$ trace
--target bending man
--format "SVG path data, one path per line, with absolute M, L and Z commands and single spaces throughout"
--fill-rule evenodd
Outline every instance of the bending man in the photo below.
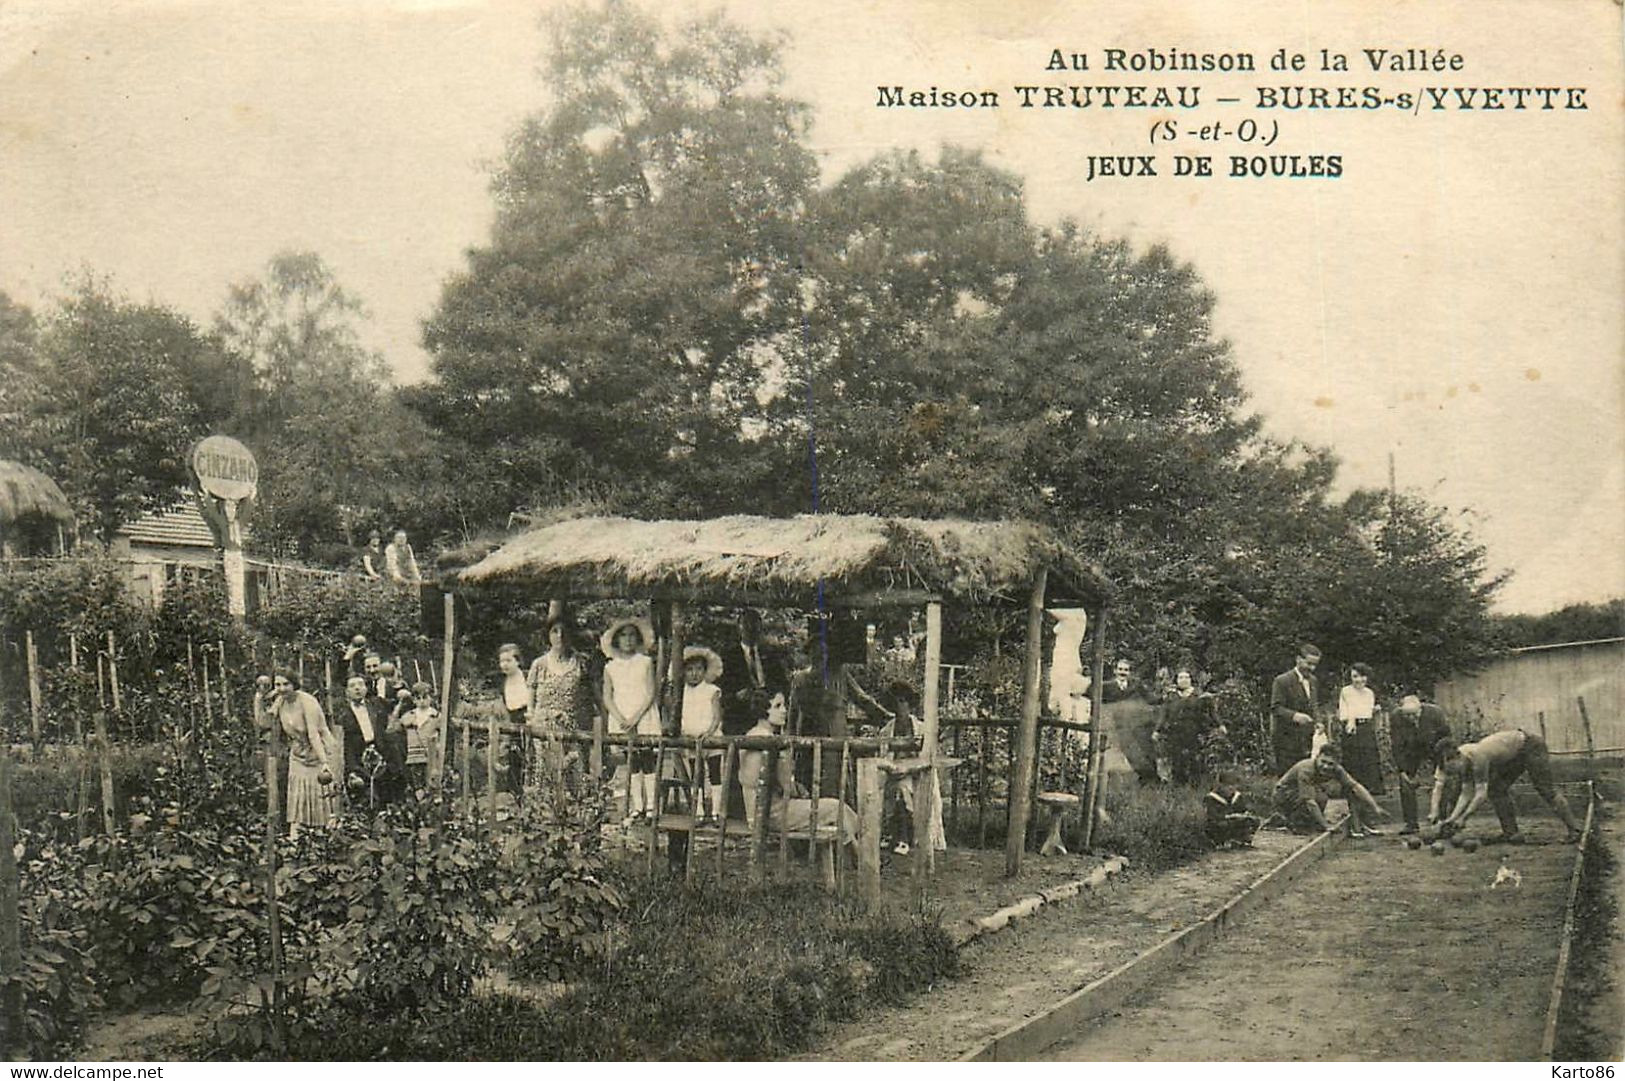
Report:
M 1441 825 L 1441 832 L 1447 836 L 1462 829 L 1466 821 L 1488 797 L 1500 822 L 1505 843 L 1521 844 L 1525 840 L 1518 828 L 1510 792 L 1511 785 L 1526 773 L 1535 790 L 1567 827 L 1566 842 L 1578 842 L 1582 831 L 1563 796 L 1555 790 L 1551 779 L 1547 746 L 1539 736 L 1515 729 L 1495 732 L 1473 743 L 1456 746 L 1450 738 L 1440 740 L 1436 750 L 1441 765 L 1436 769 L 1430 817 L 1436 820 L 1446 780 L 1453 777 L 1461 781 L 1461 793 L 1451 814 Z

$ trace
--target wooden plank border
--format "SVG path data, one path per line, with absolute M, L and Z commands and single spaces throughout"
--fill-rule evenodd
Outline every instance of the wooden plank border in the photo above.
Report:
M 1230 929 L 1243 915 L 1278 895 L 1322 859 L 1337 849 L 1348 836 L 1342 821 L 1295 850 L 1281 862 L 1203 920 L 1164 941 L 1036 1015 L 1016 1023 L 962 1057 L 961 1061 L 1025 1061 L 1072 1033 L 1082 1025 L 1105 1014 L 1228 933 Z
M 1575 907 L 1583 875 L 1585 855 L 1594 822 L 1596 803 L 1595 782 L 1587 782 L 1588 798 L 1586 814 L 1568 890 L 1559 951 L 1546 1018 L 1540 1056 L 1544 1061 L 1553 1059 L 1557 1037 L 1558 1021 L 1570 959 L 1575 922 Z

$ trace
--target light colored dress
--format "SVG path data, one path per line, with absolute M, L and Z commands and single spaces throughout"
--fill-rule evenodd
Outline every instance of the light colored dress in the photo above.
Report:
M 327 824 L 335 815 L 337 788 L 332 785 L 323 786 L 318 779 L 323 769 L 331 769 L 331 750 L 336 741 L 327 726 L 325 715 L 316 699 L 307 692 L 297 691 L 291 699 L 281 703 L 277 710 L 278 722 L 289 743 L 289 763 L 286 814 L 289 824 L 318 826 Z
M 652 702 L 654 683 L 654 659 L 646 654 L 638 653 L 627 657 L 618 657 L 608 660 L 605 667 L 606 678 L 610 685 L 613 703 L 622 717 L 629 720 Z M 643 735 L 661 735 L 661 726 L 658 709 L 650 708 L 636 724 L 636 733 Z M 626 731 L 618 727 L 614 731 Z

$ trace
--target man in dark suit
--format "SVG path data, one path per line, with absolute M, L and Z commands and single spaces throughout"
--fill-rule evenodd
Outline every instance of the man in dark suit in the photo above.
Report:
M 1322 652 L 1312 644 L 1305 643 L 1299 646 L 1294 667 L 1274 678 L 1270 697 L 1272 747 L 1277 775 L 1284 774 L 1288 768 L 1311 754 L 1315 721 L 1314 715 L 1318 696 L 1318 683 L 1314 674 Z
M 1440 765 L 1436 750 L 1439 740 L 1450 737 L 1451 733 L 1444 711 L 1435 704 L 1422 702 L 1417 695 L 1406 695 L 1390 718 L 1390 733 L 1394 764 L 1399 775 L 1400 803 L 1405 824 L 1400 834 L 1413 834 L 1419 831 L 1418 780 Z M 1454 800 L 1455 793 L 1446 793 L 1446 800 Z
M 402 729 L 388 730 L 389 710 L 379 698 L 367 694 L 368 681 L 357 675 L 346 682 L 346 700 L 334 713 L 344 741 L 344 769 L 346 790 L 352 801 L 363 807 L 377 806 L 395 800 L 404 792 L 405 770 L 405 735 Z
M 761 643 L 760 615 L 752 609 L 743 609 L 738 618 L 738 642 L 718 649 L 724 667 L 717 682 L 722 694 L 724 735 L 742 735 L 761 719 L 753 700 L 763 702 L 775 691 L 787 691 L 787 676 L 782 659 Z
M 1144 697 L 1142 684 L 1134 678 L 1130 661 L 1125 658 L 1119 658 L 1115 663 L 1113 677 L 1105 682 L 1102 687 L 1102 703 L 1111 703 L 1124 700 L 1131 697 Z

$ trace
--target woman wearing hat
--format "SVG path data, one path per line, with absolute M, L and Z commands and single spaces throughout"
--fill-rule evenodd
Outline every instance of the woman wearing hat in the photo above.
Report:
M 721 734 L 723 720 L 722 693 L 717 683 L 723 669 L 722 660 L 716 652 L 706 647 L 695 645 L 684 648 L 684 670 L 685 682 L 681 718 L 681 734 L 687 739 L 705 738 Z M 725 793 L 722 784 L 723 751 L 706 749 L 702 755 L 704 767 L 699 781 L 709 795 L 704 816 L 699 823 L 703 826 L 717 825 L 722 818 Z
M 603 702 L 610 732 L 657 736 L 661 734 L 661 722 L 656 702 L 657 690 L 654 661 L 647 651 L 655 636 L 647 619 L 624 618 L 613 622 L 600 639 L 600 648 L 608 659 L 604 671 Z M 646 820 L 656 805 L 658 763 L 656 750 L 634 747 L 629 755 L 631 822 Z

